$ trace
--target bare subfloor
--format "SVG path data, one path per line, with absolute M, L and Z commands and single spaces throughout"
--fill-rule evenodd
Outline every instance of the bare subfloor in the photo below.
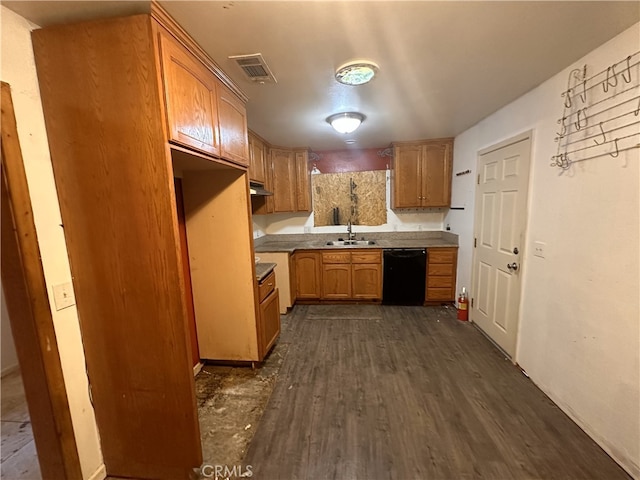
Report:
M 208 364 L 197 374 L 195 381 L 204 465 L 235 466 L 240 464 L 244 456 L 275 385 L 278 372 L 288 349 L 288 344 L 285 338 L 280 338 L 264 362 L 255 368 L 245 367 L 220 366 Z M 287 327 L 287 317 L 281 316 L 284 331 Z

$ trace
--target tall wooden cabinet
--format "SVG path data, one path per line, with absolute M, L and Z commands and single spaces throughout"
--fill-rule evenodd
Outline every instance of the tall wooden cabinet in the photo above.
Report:
M 418 142 L 403 142 L 394 144 L 394 155 L 392 173 L 392 208 L 414 208 L 445 207 L 450 206 L 451 196 L 453 138 Z
M 175 202 L 174 175 L 183 177 L 189 256 L 200 353 L 216 359 L 260 360 L 259 321 L 246 167 L 248 157 L 244 95 L 160 7 L 152 1 L 152 14 L 44 28 L 33 32 L 33 44 L 51 156 L 71 267 L 94 409 L 108 477 L 187 479 L 202 459 L 187 322 L 186 287 Z

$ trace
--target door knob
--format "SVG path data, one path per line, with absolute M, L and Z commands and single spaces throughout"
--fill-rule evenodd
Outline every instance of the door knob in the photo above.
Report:
M 517 255 L 519 252 L 518 248 L 516 246 L 513 250 L 513 253 Z
M 510 270 L 516 271 L 518 270 L 518 266 L 516 262 L 514 262 L 510 264 L 507 264 L 507 268 Z

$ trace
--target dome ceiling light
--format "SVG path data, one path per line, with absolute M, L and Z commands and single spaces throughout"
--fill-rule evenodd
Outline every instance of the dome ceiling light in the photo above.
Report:
M 372 62 L 364 61 L 357 61 L 348 63 L 338 68 L 335 75 L 336 80 L 342 84 L 355 86 L 365 84 L 372 80 L 378 70 L 378 66 Z
M 343 112 L 345 113 L 340 113 L 329 116 L 326 120 L 337 132 L 344 134 L 352 133 L 357 129 L 365 118 L 365 116 L 356 112 Z

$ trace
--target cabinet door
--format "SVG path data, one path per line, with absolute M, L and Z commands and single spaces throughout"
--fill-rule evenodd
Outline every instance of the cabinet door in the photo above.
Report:
M 216 78 L 203 65 L 165 32 L 160 32 L 159 36 L 162 64 L 162 72 L 169 134 L 171 142 L 196 149 L 216 156 L 220 154 L 220 136 L 218 128 L 218 117 L 216 93 Z
M 308 167 L 308 152 L 295 152 L 296 180 L 296 211 L 305 212 L 311 211 L 310 180 L 310 173 Z
M 354 299 L 382 299 L 382 268 L 381 264 L 352 264 L 352 294 Z
M 320 288 L 321 282 L 320 261 L 320 257 L 319 253 L 313 252 L 298 252 L 294 254 L 295 259 L 296 281 L 296 294 L 298 299 L 319 299 L 321 295 Z
M 248 171 L 250 180 L 264 184 L 265 182 L 265 148 L 262 141 L 249 133 L 248 139 L 249 141 L 249 158 L 250 162 Z
M 393 185 L 394 189 L 393 200 L 393 208 L 413 208 L 422 206 L 422 182 L 420 176 L 423 150 L 421 145 L 403 145 L 394 147 L 393 174 L 394 178 Z
M 272 178 L 273 196 L 273 213 L 284 212 L 296 212 L 296 206 L 295 183 L 296 174 L 294 153 L 289 150 L 271 149 L 270 155 L 271 155 Z
M 323 264 L 322 271 L 322 299 L 351 299 L 351 264 Z
M 451 174 L 452 170 L 451 165 L 452 161 L 451 156 L 451 143 L 440 143 L 438 144 L 429 144 L 425 145 L 422 173 L 422 184 L 423 200 L 422 205 L 425 207 L 445 207 L 450 205 L 451 191 Z
M 220 122 L 221 156 L 226 159 L 242 165 L 248 165 L 249 158 L 248 145 L 248 132 L 247 125 L 246 108 L 243 102 L 232 92 L 226 87 L 219 82 L 217 86 L 218 96 L 218 105 Z
M 277 287 L 265 300 L 260 303 L 260 334 L 261 342 L 260 357 L 264 358 L 275 342 L 280 332 L 279 294 Z

